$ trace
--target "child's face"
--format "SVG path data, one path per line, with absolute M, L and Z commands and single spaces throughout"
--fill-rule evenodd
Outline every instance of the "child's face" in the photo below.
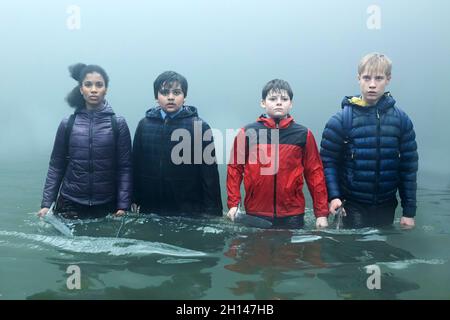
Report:
M 84 79 L 80 88 L 80 91 L 84 98 L 87 104 L 91 106 L 98 106 L 103 100 L 106 94 L 107 90 L 104 79 L 98 72 L 87 73 Z
M 179 83 L 175 83 L 170 86 L 163 86 L 158 92 L 158 96 L 157 101 L 159 105 L 163 110 L 164 112 L 169 113 L 177 112 L 183 106 L 185 99 L 184 94 Z
M 358 75 L 358 79 L 362 96 L 364 101 L 371 105 L 375 105 L 384 93 L 385 91 L 385 87 L 389 84 L 391 77 L 386 76 L 382 71 L 379 71 L 371 73 L 365 71 Z
M 265 109 L 267 115 L 272 118 L 285 118 L 290 111 L 292 107 L 292 101 L 289 96 L 287 90 L 282 90 L 278 91 L 270 91 L 264 100 L 261 100 L 261 107 Z

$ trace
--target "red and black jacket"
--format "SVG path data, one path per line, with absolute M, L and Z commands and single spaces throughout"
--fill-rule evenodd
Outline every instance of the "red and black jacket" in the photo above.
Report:
M 313 134 L 305 127 L 294 122 L 294 119 L 290 116 L 277 122 L 273 119 L 262 115 L 256 122 L 241 129 L 235 139 L 229 163 L 227 169 L 227 178 L 228 208 L 236 207 L 241 201 L 240 186 L 244 178 L 245 197 L 244 204 L 247 213 L 274 218 L 305 214 L 305 199 L 302 190 L 305 178 L 313 201 L 314 213 L 316 217 L 327 217 L 329 212 L 326 186 L 322 163 Z

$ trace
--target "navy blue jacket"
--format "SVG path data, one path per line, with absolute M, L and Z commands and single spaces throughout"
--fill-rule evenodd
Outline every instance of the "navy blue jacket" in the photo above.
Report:
M 145 117 L 140 121 L 135 134 L 133 145 L 134 191 L 135 202 L 141 206 L 141 212 L 156 213 L 166 215 L 176 215 L 181 214 L 196 215 L 204 213 L 218 215 L 222 215 L 222 206 L 218 171 L 212 137 L 210 141 L 202 141 L 203 134 L 210 129 L 209 125 L 198 116 L 197 109 L 191 106 L 186 106 L 173 118 L 167 117 L 163 120 L 159 107 L 148 110 Z M 171 141 L 172 134 L 178 129 L 185 129 L 184 133 L 189 133 L 190 139 L 176 137 L 175 141 Z M 177 157 L 181 154 L 185 161 L 181 163 L 174 163 L 172 155 L 173 150 Z M 203 152 L 213 155 L 214 162 L 210 163 L 203 159 Z M 191 147 L 190 154 L 188 150 L 182 151 L 178 148 L 182 142 Z M 195 137 L 200 139 L 196 146 Z
M 329 198 L 330 202 L 334 198 L 347 199 L 371 205 L 381 204 L 395 199 L 397 190 L 399 190 L 404 217 L 414 217 L 416 210 L 416 191 L 417 187 L 416 178 L 418 167 L 418 156 L 413 125 L 407 114 L 395 106 L 395 101 L 389 93 L 385 93 L 375 106 L 359 106 L 354 97 L 345 97 L 342 103 L 342 108 L 349 105 L 352 109 L 352 115 L 351 128 L 347 131 L 343 124 L 343 110 L 334 115 L 327 123 L 323 133 L 320 151 L 324 167 Z
M 117 117 L 117 138 L 114 137 L 111 116 L 115 113 L 106 101 L 100 110 L 90 111 L 84 108 L 75 111 L 76 115 L 69 139 L 68 154 L 68 162 L 66 162 L 66 149 L 65 134 L 68 118 L 63 119 L 59 126 L 56 136 L 44 189 L 41 207 L 49 207 L 56 199 L 60 187 L 62 196 L 77 203 L 90 206 L 116 202 L 117 208 L 125 210 L 131 206 L 132 184 L 131 136 L 126 121 L 121 117 Z

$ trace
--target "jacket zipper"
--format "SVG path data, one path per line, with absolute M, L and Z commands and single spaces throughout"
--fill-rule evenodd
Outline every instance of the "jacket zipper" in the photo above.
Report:
M 277 167 L 278 163 L 277 159 L 278 157 L 278 151 L 279 141 L 277 141 L 275 145 L 275 149 L 274 168 L 276 171 L 276 172 L 274 175 L 274 199 L 273 197 L 274 205 L 274 218 L 278 217 L 277 216 L 277 203 L 276 199 L 277 191 L 276 193 L 277 187 L 277 177 L 278 171 Z M 276 122 L 276 130 L 279 130 L 279 124 L 280 123 Z M 271 144 L 272 142 L 272 136 L 271 138 Z M 278 136 L 279 138 L 279 133 Z
M 378 204 L 378 194 L 379 184 L 380 164 L 380 139 L 381 123 L 380 116 L 378 108 L 376 108 L 377 125 L 376 146 L 376 162 L 375 183 L 375 187 L 374 200 L 375 204 Z
M 89 121 L 90 119 L 89 126 L 89 206 L 92 206 L 93 176 L 94 171 L 93 168 L 93 161 L 92 157 L 93 153 L 92 151 L 93 137 L 93 113 L 89 113 Z
M 159 178 L 160 186 L 159 190 L 160 194 L 160 199 L 163 199 L 163 177 L 165 176 L 163 173 L 163 163 L 162 159 L 166 148 L 164 146 L 162 149 L 161 147 L 160 160 L 160 180 Z M 167 114 L 164 120 L 163 118 L 163 125 L 161 137 L 161 142 L 167 141 L 165 138 L 166 126 L 169 119 L 169 117 Z

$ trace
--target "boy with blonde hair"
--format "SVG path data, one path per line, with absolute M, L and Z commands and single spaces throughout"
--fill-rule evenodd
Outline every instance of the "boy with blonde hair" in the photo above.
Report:
M 342 109 L 328 121 L 324 130 L 321 145 L 321 155 L 324 167 L 330 204 L 330 212 L 335 213 L 345 200 L 344 208 L 346 215 L 343 220 L 344 226 L 353 228 L 392 225 L 395 214 L 395 210 L 398 204 L 396 194 L 399 191 L 403 213 L 400 224 L 411 228 L 415 225 L 416 199 L 418 160 L 417 147 L 413 125 L 406 113 L 396 106 L 396 102 L 389 92 L 384 92 L 391 79 L 392 62 L 385 54 L 371 53 L 362 58 L 358 67 L 358 77 L 361 93 L 356 96 L 346 96 L 342 103 Z

